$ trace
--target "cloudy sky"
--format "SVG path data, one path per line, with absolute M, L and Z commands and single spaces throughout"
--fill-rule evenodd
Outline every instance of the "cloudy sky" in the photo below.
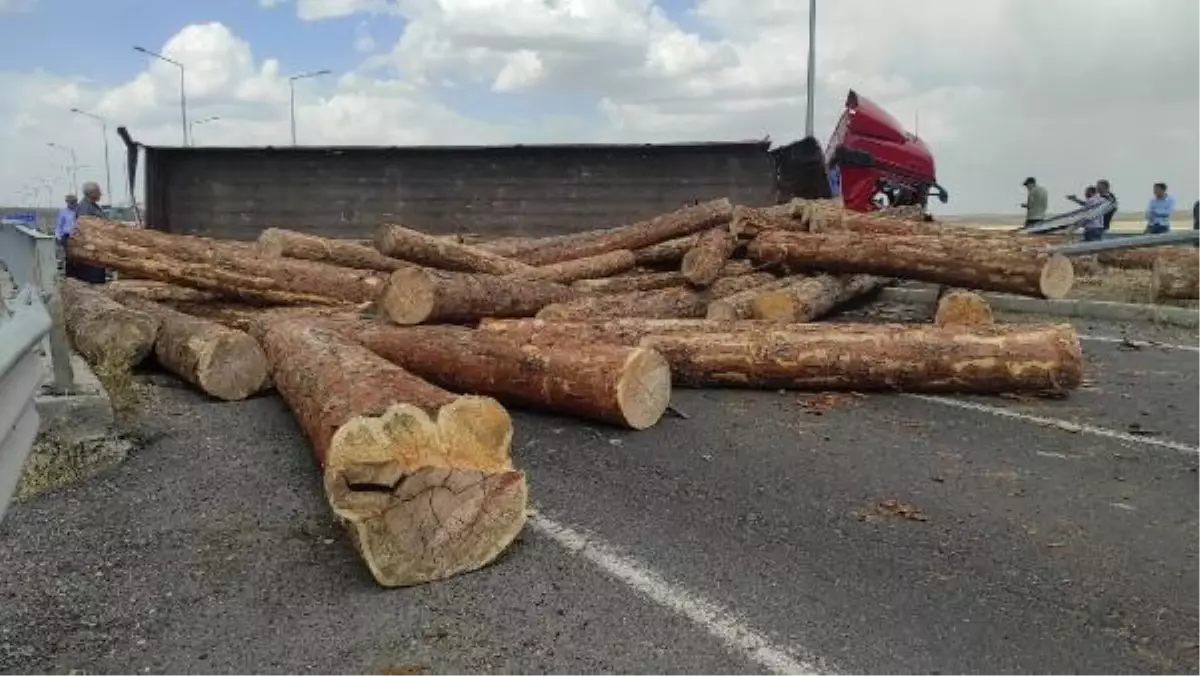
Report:
M 592 142 L 770 139 L 784 144 L 803 135 L 808 17 L 805 0 L 155 0 L 0 0 L 0 148 L 0 203 L 11 203 L 27 188 L 50 184 L 56 204 L 67 184 L 69 153 L 47 143 L 76 150 L 80 178 L 104 179 L 101 125 L 70 110 L 83 109 L 129 127 L 138 141 L 180 144 L 179 70 L 132 50 L 136 44 L 186 64 L 189 114 L 196 144 L 288 144 L 288 75 L 327 68 L 333 74 L 297 83 L 298 140 L 304 144 L 374 144 Z M 1032 173 L 1050 188 L 1052 210 L 1068 209 L 1064 196 L 1100 176 L 1111 178 L 1125 208 L 1139 209 L 1153 181 L 1166 181 L 1183 205 L 1200 193 L 1199 2 L 1186 0 L 818 0 L 816 132 L 824 143 L 851 87 L 918 129 L 936 153 L 939 179 L 952 196 L 942 213 L 1006 213 L 1023 200 L 1022 178 Z M 114 192 L 123 193 L 121 142 L 111 133 Z

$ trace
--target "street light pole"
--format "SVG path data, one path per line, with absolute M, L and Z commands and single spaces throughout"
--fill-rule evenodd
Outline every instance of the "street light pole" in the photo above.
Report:
M 189 132 L 187 119 L 186 104 L 185 75 L 185 69 L 182 64 L 169 58 L 136 45 L 133 48 L 137 51 L 171 64 L 179 68 L 180 74 L 180 98 L 183 140 L 183 146 L 189 145 Z
M 72 108 L 71 111 L 101 122 L 104 140 L 105 191 L 110 195 L 110 204 L 111 202 L 111 195 L 115 189 L 112 183 L 111 178 L 109 147 L 107 128 L 107 120 L 102 116 L 81 110 L 77 108 Z
M 291 141 L 293 146 L 297 145 L 295 106 L 295 83 L 297 80 L 310 78 L 330 74 L 330 70 L 319 70 L 295 75 L 289 77 L 290 103 L 290 115 Z
M 73 185 L 73 189 L 78 189 L 77 170 L 79 165 L 78 164 L 76 154 L 73 147 L 65 146 L 52 142 L 48 142 L 48 146 L 64 152 L 68 152 L 71 158 L 71 181 Z
M 815 47 L 816 25 L 816 0 L 809 0 L 809 34 L 807 76 L 807 87 L 806 136 L 811 138 L 814 134 L 814 103 L 815 81 Z
M 219 120 L 221 117 L 215 116 L 214 116 L 191 122 L 189 128 L 189 133 L 192 145 L 195 146 L 195 141 L 194 128 L 196 125 L 203 124 Z

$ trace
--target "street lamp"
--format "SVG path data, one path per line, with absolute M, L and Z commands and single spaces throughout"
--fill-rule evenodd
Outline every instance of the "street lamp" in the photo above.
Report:
M 109 154 L 109 147 L 107 129 L 107 120 L 102 116 L 92 113 L 84 111 L 78 108 L 71 108 L 71 112 L 88 117 L 100 122 L 102 126 L 102 131 L 104 138 L 105 185 L 105 190 L 111 193 L 115 188 L 111 181 L 111 176 Z
M 203 124 L 219 120 L 221 117 L 215 116 L 214 116 L 191 122 L 189 128 L 189 133 L 192 145 L 195 145 L 195 141 L 194 128 L 196 125 Z
M 48 142 L 48 146 L 70 154 L 71 160 L 71 181 L 73 186 L 77 189 L 78 184 L 77 175 L 78 164 L 75 151 L 74 151 L 73 147 L 65 146 L 52 142 Z
M 331 74 L 331 70 L 318 70 L 294 75 L 289 77 L 290 101 L 290 113 L 291 135 L 292 146 L 295 146 L 297 142 L 296 137 L 295 96 L 295 92 L 294 85 L 297 80 L 311 78 Z
M 132 47 L 137 51 L 174 65 L 180 69 L 180 99 L 183 135 L 184 135 L 183 143 L 184 147 L 188 145 L 188 128 L 186 108 L 185 77 L 185 67 L 180 63 L 162 55 L 148 50 L 142 47 L 136 45 Z
M 816 24 L 816 0 L 809 0 L 809 35 L 807 73 L 807 86 L 806 137 L 812 137 L 814 133 L 814 101 L 815 79 L 815 46 Z

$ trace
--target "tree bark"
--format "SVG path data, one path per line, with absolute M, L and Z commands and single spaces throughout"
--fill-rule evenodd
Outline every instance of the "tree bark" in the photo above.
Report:
M 631 270 L 636 266 L 636 258 L 631 250 L 617 250 L 590 257 L 570 260 L 535 268 L 527 272 L 518 273 L 512 276 L 520 279 L 541 280 L 563 283 L 569 283 L 579 280 L 602 278 Z
M 629 317 L 662 318 L 677 318 L 702 317 L 712 294 L 683 287 L 673 287 L 649 291 L 583 296 L 570 301 L 551 304 L 542 308 L 536 315 L 539 319 L 574 320 Z
M 65 320 L 66 331 L 75 349 L 91 364 L 125 370 L 140 363 L 151 353 L 159 331 L 159 319 L 153 315 L 122 305 L 105 294 L 101 289 L 71 278 L 64 278 L 59 281 L 59 288 Z
M 300 319 L 315 320 L 331 318 L 362 319 L 365 315 L 348 306 L 280 306 L 266 307 L 227 302 L 208 302 L 198 303 L 180 302 L 178 303 L 167 303 L 171 308 L 188 315 L 216 322 L 233 329 L 247 333 L 260 342 L 264 339 L 266 329 L 272 324 L 286 319 Z
M 753 237 L 762 232 L 775 229 L 795 231 L 808 231 L 808 225 L 802 218 L 804 213 L 802 200 L 796 199 L 788 203 L 764 208 L 756 208 L 741 206 L 735 207 L 734 221 L 737 225 L 734 229 L 739 236 L 746 236 Z
M 881 287 L 887 280 L 869 275 L 854 275 L 844 276 L 819 275 L 802 279 L 779 290 L 760 293 L 750 300 L 750 314 L 752 318 L 780 323 L 801 323 L 810 322 L 825 316 L 841 305 L 872 292 Z
M 572 259 L 588 257 L 619 249 L 636 250 L 668 240 L 698 232 L 724 224 L 728 224 L 732 216 L 733 204 L 727 199 L 723 198 L 687 207 L 634 224 L 611 229 L 580 241 L 570 242 L 519 255 L 518 259 L 533 265 L 546 265 Z
M 865 213 L 852 211 L 838 206 L 808 203 L 802 210 L 810 232 L 833 234 L 843 232 L 878 235 L 960 237 L 994 241 L 1007 245 L 1027 247 L 1038 247 L 1049 244 L 1061 244 L 1067 241 L 1063 235 L 1038 235 L 1020 234 L 1013 230 L 996 230 L 975 226 L 927 223 L 921 220 L 906 219 L 898 215 L 882 212 Z
M 377 305 L 394 323 L 408 325 L 439 321 L 446 322 L 474 321 L 484 317 L 513 317 L 532 316 L 545 306 L 574 298 L 577 294 L 568 287 L 553 282 L 478 274 L 468 274 L 429 269 L 412 268 L 394 272 Z
M 491 398 L 456 396 L 426 382 L 330 330 L 296 320 L 273 323 L 265 334 L 265 347 L 273 367 L 276 386 L 312 443 L 323 469 L 325 491 L 332 509 L 349 531 L 355 547 L 379 584 L 390 587 L 414 585 L 441 579 L 486 566 L 511 544 L 525 523 L 528 491 L 524 473 L 514 470 L 509 454 L 512 436 L 512 423 L 506 411 Z
M 1157 258 L 1153 265 L 1151 283 L 1151 297 L 1157 302 L 1168 300 L 1186 300 L 1200 298 L 1200 266 L 1194 261 L 1181 263 L 1177 260 L 1173 260 L 1166 258 Z
M 664 272 L 660 273 L 648 273 L 636 275 L 620 276 L 598 279 L 582 279 L 571 283 L 571 289 L 583 293 L 598 294 L 625 293 L 637 291 L 648 291 L 672 287 L 684 286 L 687 282 L 682 272 Z
M 154 349 L 156 360 L 167 370 L 211 396 L 226 401 L 239 401 L 268 388 L 270 371 L 266 356 L 258 341 L 245 332 L 230 328 L 216 322 L 186 314 L 160 304 L 144 300 L 134 295 L 117 291 L 116 299 L 126 306 L 156 317 L 161 323 Z
M 267 228 L 260 235 L 257 242 L 257 251 L 265 258 L 276 258 L 285 257 L 312 261 L 350 268 L 391 272 L 414 264 L 383 255 L 372 247 L 363 245 L 355 241 L 331 239 L 278 228 Z
M 683 256 L 681 263 L 681 271 L 689 283 L 698 288 L 708 288 L 718 278 L 724 266 L 737 247 L 737 236 L 729 226 L 719 226 L 706 231 L 700 235 L 694 247 Z
M 515 319 L 485 319 L 479 323 L 479 331 L 501 334 L 511 341 L 542 346 L 611 344 L 634 346 L 643 338 L 650 335 L 693 335 L 713 333 L 757 332 L 780 327 L 778 324 L 757 320 L 744 320 L 728 321 L 691 318 L 687 319 L 635 318 L 622 318 L 587 320 L 554 320 L 529 318 Z
M 839 273 L 862 273 L 919 280 L 969 288 L 1012 293 L 1043 298 L 1062 298 L 1069 292 L 1074 280 L 1072 264 L 1066 257 L 1025 248 L 1004 246 L 994 241 L 930 236 L 910 236 L 900 237 L 847 233 L 829 235 L 774 231 L 763 233 L 752 242 L 749 249 L 751 258 L 762 263 L 779 263 L 811 270 Z
M 932 393 L 1059 393 L 1078 387 L 1082 379 L 1082 354 L 1076 332 L 1068 325 L 1027 325 L 956 327 L 937 327 L 924 325 L 824 323 L 773 325 L 764 328 L 738 321 L 730 331 L 714 333 L 706 329 L 663 329 L 652 323 L 619 322 L 593 323 L 539 323 L 527 322 L 484 322 L 483 330 L 506 332 L 513 338 L 540 345 L 604 342 L 657 349 L 669 360 L 675 384 L 693 387 L 725 386 L 776 389 L 879 391 L 893 390 Z
M 968 290 L 943 287 L 939 292 L 934 320 L 935 326 L 986 326 L 994 324 L 993 314 L 989 303 L 979 294 Z
M 381 254 L 422 265 L 445 270 L 501 275 L 530 272 L 532 268 L 528 265 L 452 241 L 443 240 L 399 225 L 381 225 L 375 232 L 375 247 Z
M 650 266 L 672 264 L 678 264 L 686 254 L 695 246 L 699 239 L 699 233 L 676 238 L 634 250 L 636 260 L 638 265 Z
M 1139 269 L 1152 270 L 1157 259 L 1163 258 L 1175 265 L 1195 267 L 1200 267 L 1200 250 L 1190 246 L 1166 246 L 1127 250 L 1115 250 L 1100 252 L 1096 255 L 1100 264 L 1126 269 Z
M 670 370 L 665 360 L 655 351 L 603 344 L 569 349 L 524 345 L 499 334 L 452 326 L 397 327 L 376 321 L 354 320 L 329 320 L 320 322 L 418 376 L 456 392 L 492 396 L 505 403 L 578 416 L 632 429 L 646 429 L 659 421 L 670 400 Z
M 154 302 L 170 304 L 175 303 L 198 303 L 221 302 L 222 298 L 219 294 L 152 280 L 128 279 L 110 281 L 104 288 L 109 295 L 120 294 Z
M 722 277 L 715 282 L 710 289 L 713 299 L 722 299 L 752 289 L 758 288 L 776 281 L 776 276 L 768 272 L 754 272 L 731 277 Z
M 780 290 L 800 281 L 805 276 L 795 275 L 780 279 L 776 279 L 741 289 L 710 302 L 704 314 L 707 319 L 729 321 L 743 319 L 750 319 L 752 315 L 752 302 L 759 294 Z
M 270 260 L 259 257 L 251 247 L 230 247 L 220 243 L 205 247 L 195 239 L 132 228 L 115 228 L 96 224 L 89 219 L 81 219 L 68 243 L 68 254 L 71 258 L 125 272 L 137 273 L 146 278 L 217 293 L 224 296 L 251 303 L 304 304 L 362 303 L 372 301 L 381 293 L 387 278 L 383 273 L 364 271 L 287 258 Z M 126 240 L 134 240 L 150 246 L 131 244 Z

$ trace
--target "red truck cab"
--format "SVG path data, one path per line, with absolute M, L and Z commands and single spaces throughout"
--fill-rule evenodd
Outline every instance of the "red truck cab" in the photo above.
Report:
M 833 197 L 840 196 L 846 208 L 856 211 L 867 212 L 891 206 L 920 205 L 924 210 L 930 196 L 935 196 L 944 204 L 948 199 L 948 194 L 936 181 L 934 157 L 922 140 L 905 130 L 897 120 L 880 107 L 851 90 L 847 97 L 844 111 L 826 147 L 825 164 Z

